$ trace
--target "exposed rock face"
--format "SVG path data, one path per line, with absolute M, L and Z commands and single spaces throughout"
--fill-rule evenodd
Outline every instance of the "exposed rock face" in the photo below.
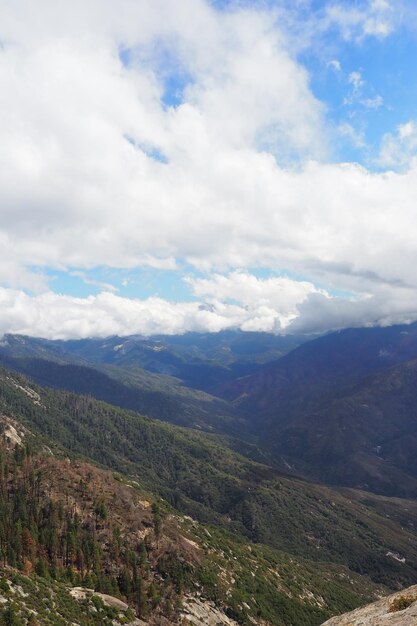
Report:
M 239 626 L 236 622 L 232 620 L 219 610 L 211 602 L 205 601 L 195 597 L 188 597 L 183 603 L 183 608 L 182 615 L 194 626 Z
M 69 593 L 76 599 L 83 600 L 90 595 L 90 596 L 94 595 L 99 597 L 103 602 L 107 606 L 116 608 L 122 611 L 127 611 L 129 607 L 126 603 L 115 597 L 105 594 L 97 592 L 92 589 L 90 589 L 79 587 L 75 587 L 70 589 Z
M 334 617 L 324 623 L 322 626 L 408 626 L 417 625 L 417 585 L 416 585 L 405 590 L 398 592 L 369 605 L 338 617 Z

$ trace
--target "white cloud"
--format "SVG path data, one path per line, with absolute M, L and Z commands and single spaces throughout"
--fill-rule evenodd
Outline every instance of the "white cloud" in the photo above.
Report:
M 417 123 L 414 121 L 410 121 L 406 123 L 398 126 L 398 136 L 401 141 L 410 141 L 413 143 L 413 147 L 416 147 L 417 143 L 416 139 L 417 131 Z
M 344 103 L 348 105 L 359 104 L 368 109 L 375 110 L 380 108 L 384 103 L 383 97 L 378 94 L 366 98 L 363 92 L 367 83 L 363 78 L 362 71 L 352 71 L 348 76 L 347 81 L 352 87 L 351 93 L 345 98 Z
M 349 122 L 345 122 L 338 125 L 337 129 L 340 135 L 349 139 L 352 144 L 357 148 L 365 148 L 366 144 L 365 136 L 363 130 L 358 130 L 353 127 Z
M 383 97 L 381 95 L 377 95 L 371 98 L 366 98 L 362 100 L 362 104 L 367 108 L 375 110 L 380 108 L 384 103 Z
M 383 39 L 392 33 L 395 26 L 396 16 L 392 4 L 386 0 L 365 0 L 355 3 L 331 2 L 326 9 L 326 19 L 329 25 L 334 25 L 339 29 L 343 38 L 347 40 L 353 40 L 360 41 L 367 37 L 374 37 Z
M 88 268 L 97 264 L 128 268 L 144 263 L 173 266 L 177 255 L 190 255 L 201 246 L 195 231 L 201 231 L 200 219 L 214 201 L 214 212 L 219 212 L 223 190 L 215 185 L 225 184 L 233 195 L 234 182 L 227 179 L 246 162 L 258 158 L 257 146 L 268 146 L 284 158 L 317 155 L 323 152 L 321 105 L 310 92 L 307 73 L 286 52 L 266 13 L 245 11 L 220 16 L 202 0 L 189 0 L 180 4 L 171 0 L 147 3 L 124 0 L 120 2 L 90 0 L 71 3 L 44 1 L 41 8 L 23 0 L 3 7 L 0 37 L 6 43 L 0 57 L 0 204 L 4 253 L 24 265 Z M 164 88 L 159 76 L 160 54 L 157 48 L 161 40 L 191 76 L 184 103 L 176 109 L 164 107 L 161 100 Z M 154 160 L 137 146 L 151 146 L 166 155 L 169 165 Z M 132 48 L 132 65 L 126 70 L 118 56 L 119 47 Z M 221 161 L 229 172 L 218 171 Z M 190 234 L 184 232 L 183 224 L 189 224 Z M 215 230 L 215 222 L 207 230 Z
M 349 74 L 348 78 L 348 82 L 353 86 L 355 90 L 359 90 L 364 84 L 364 79 L 363 81 L 362 75 L 360 71 L 354 71 Z
M 388 133 L 384 135 L 381 146 L 379 156 L 377 160 L 378 164 L 384 167 L 388 167 L 394 169 L 399 170 L 410 167 L 413 163 L 417 165 L 417 121 L 411 120 L 398 126 L 395 133 Z
M 235 301 L 244 307 L 254 324 L 265 316 L 275 320 L 269 330 L 277 330 L 286 328 L 298 315 L 298 307 L 311 293 L 319 293 L 328 298 L 326 292 L 318 289 L 311 283 L 307 281 L 299 281 L 284 277 L 275 277 L 260 279 L 253 275 L 243 271 L 235 271 L 227 275 L 215 274 L 209 278 L 203 279 L 189 278 L 188 281 L 195 295 L 214 302 Z
M 299 316 L 301 325 L 312 303 L 324 303 L 326 312 L 341 302 L 315 289 L 313 282 L 365 295 L 378 320 L 378 307 L 397 316 L 396 300 L 410 303 L 403 289 L 417 287 L 415 234 L 416 230 L 417 165 L 407 159 L 408 169 L 400 173 L 371 173 L 360 166 L 320 162 L 330 149 L 323 105 L 313 96 L 307 71 L 293 58 L 276 13 L 252 9 L 218 13 L 204 0 L 105 1 L 21 0 L 1 6 L 0 95 L 0 239 L 3 261 L 0 277 L 3 286 L 36 290 L 36 297 L 6 289 L 0 319 L 4 329 L 53 336 L 137 332 L 204 327 L 215 329 L 224 325 L 275 329 Z M 261 283 L 243 272 L 192 283 L 197 294 L 211 297 L 215 312 L 190 304 L 171 305 L 155 298 L 142 303 L 107 294 L 83 301 L 45 293 L 45 279 L 30 267 L 85 271 L 93 267 L 133 268 L 143 265 L 174 268 L 179 259 L 208 272 L 258 266 L 289 270 L 312 281 L 298 284 L 283 278 Z M 327 12 L 327 28 L 336 25 L 350 40 L 389 33 L 391 13 L 388 2 L 359 3 L 359 10 L 332 3 Z M 164 96 L 166 74 L 178 67 L 187 78 L 182 104 L 170 107 Z M 414 130 L 399 130 L 393 141 L 412 148 Z M 360 90 L 364 79 L 359 72 L 351 74 L 352 88 Z M 387 138 L 386 163 L 397 164 Z M 241 304 L 221 305 L 222 298 L 236 298 Z M 342 131 L 361 141 L 356 130 L 347 127 Z M 124 66 L 118 54 L 122 48 L 130 58 Z M 360 298 L 345 309 L 357 311 Z M 164 155 L 166 163 L 152 157 L 153 153 Z M 390 290 L 379 292 L 381 284 L 390 285 Z
M 327 66 L 331 68 L 337 73 L 341 72 L 342 67 L 340 61 L 336 59 L 334 59 L 329 62 L 328 62 Z
M 118 288 L 111 284 L 93 279 L 88 277 L 84 272 L 74 270 L 69 272 L 69 275 L 74 277 L 79 278 L 87 285 L 97 287 L 101 290 L 110 292 L 115 293 L 118 291 Z M 122 283 L 123 284 L 124 280 Z
M 364 93 L 364 90 L 372 91 L 372 87 L 367 84 L 362 75 L 362 71 L 357 70 L 349 73 L 347 77 L 347 83 L 351 86 L 351 90 L 344 100 L 344 105 L 357 105 L 359 104 L 368 109 L 375 110 L 380 108 L 384 103 L 383 97 L 378 94 L 366 97 Z
M 305 281 L 298 282 L 287 278 L 259 279 L 244 272 L 235 272 L 227 276 L 216 275 L 207 280 L 193 280 L 192 285 L 196 294 L 204 296 L 203 300 L 195 302 L 171 302 L 155 297 L 142 300 L 125 298 L 106 291 L 83 299 L 48 292 L 34 296 L 15 290 L 0 288 L 0 333 L 14 333 L 56 339 L 68 339 L 137 334 L 148 336 L 155 334 L 178 334 L 186 332 L 213 332 L 233 328 L 248 331 L 262 331 L 280 333 L 312 333 L 352 326 L 381 324 L 408 323 L 416 319 L 417 299 L 416 291 L 405 287 L 397 288 L 383 285 L 372 295 L 363 293 L 360 298 L 333 296 Z M 236 301 L 224 303 L 224 299 Z
M 214 299 L 210 302 L 174 303 L 155 297 L 144 300 L 122 298 L 108 292 L 86 298 L 78 298 L 59 295 L 49 292 L 36 296 L 31 296 L 15 290 L 0 289 L 0 333 L 10 332 L 35 336 L 66 339 L 92 336 L 103 337 L 116 334 L 120 335 L 139 334 L 148 335 L 160 333 L 175 334 L 191 331 L 217 331 L 229 328 L 241 328 L 245 330 L 259 330 L 276 332 L 280 330 L 282 315 L 269 303 L 260 303 L 248 307 L 240 303 L 230 305 Z
M 299 307 L 299 314 L 288 330 L 293 333 L 301 332 L 305 333 L 322 332 L 331 329 L 335 330 L 350 327 L 358 327 L 379 325 L 386 326 L 397 324 L 406 324 L 416 321 L 417 297 L 414 289 L 406 288 L 394 288 L 384 285 L 379 288 L 372 296 L 364 294 L 358 298 L 327 298 L 320 294 L 311 294 Z

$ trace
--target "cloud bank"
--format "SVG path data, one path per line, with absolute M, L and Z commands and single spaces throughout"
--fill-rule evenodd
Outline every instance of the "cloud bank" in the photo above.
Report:
M 55 337 L 206 330 L 234 327 L 279 331 L 285 329 L 304 330 L 417 319 L 416 287 L 417 175 L 415 123 L 411 120 L 383 139 L 380 160 L 389 169 L 376 173 L 356 164 L 331 162 L 335 129 L 328 123 L 326 108 L 312 92 L 309 73 L 295 55 L 283 8 L 256 5 L 222 12 L 203 0 L 104 1 L 20 0 L 0 6 L 0 244 L 2 249 L 0 330 Z M 45 272 L 51 269 L 87 275 L 92 268 L 176 267 L 183 262 L 208 276 L 188 279 L 196 301 L 172 303 L 159 298 L 129 300 L 108 292 L 82 299 L 52 293 Z M 387 38 L 395 27 L 391 2 L 376 0 L 357 4 L 355 11 L 344 3 L 329 3 L 321 18 L 319 31 L 337 28 L 345 40 L 361 41 L 366 37 Z M 307 278 L 302 280 L 278 278 L 260 281 L 248 269 L 261 267 Z
M 352 325 L 359 326 L 381 324 L 408 323 L 416 319 L 417 296 L 414 290 L 402 289 L 402 297 L 398 298 L 398 288 L 381 287 L 378 294 L 359 297 L 330 296 L 324 289 L 318 289 L 311 283 L 284 278 L 260 279 L 243 272 L 235 272 L 228 276 L 216 276 L 211 280 L 193 280 L 193 290 L 206 298 L 192 302 L 171 302 L 154 296 L 143 300 L 121 297 L 109 292 L 83 298 L 60 295 L 50 292 L 30 296 L 22 291 L 0 288 L 0 333 L 14 333 L 56 339 L 69 339 L 137 334 L 147 336 L 157 334 L 181 334 L 187 332 L 216 332 L 227 329 L 281 333 L 317 333 Z

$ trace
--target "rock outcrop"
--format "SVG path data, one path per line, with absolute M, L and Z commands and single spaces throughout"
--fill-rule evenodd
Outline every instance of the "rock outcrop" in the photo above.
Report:
M 212 603 L 208 601 L 204 601 L 198 598 L 190 596 L 183 601 L 183 607 L 182 614 L 191 625 L 196 626 L 238 626 L 237 622 L 229 618 Z
M 405 590 L 395 593 L 376 602 L 348 613 L 341 616 L 334 617 L 324 623 L 322 626 L 408 626 L 417 625 L 417 585 L 416 585 Z

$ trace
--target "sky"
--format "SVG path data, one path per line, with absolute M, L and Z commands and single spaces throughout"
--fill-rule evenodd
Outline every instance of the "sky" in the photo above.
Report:
M 407 323 L 417 320 L 417 5 L 411 0 L 139 0 L 0 0 L 0 331 L 63 339 L 95 336 L 216 331 L 233 328 L 281 333 L 315 333 L 347 327 Z

